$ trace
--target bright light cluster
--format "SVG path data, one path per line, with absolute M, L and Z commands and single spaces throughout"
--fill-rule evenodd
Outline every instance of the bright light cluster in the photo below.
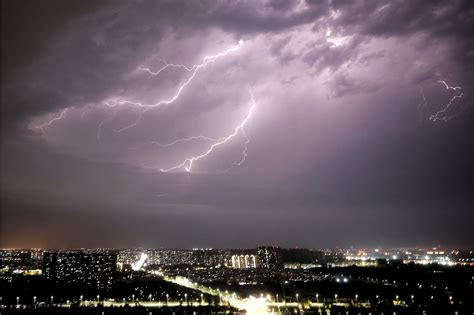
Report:
M 132 270 L 137 271 L 139 271 L 143 266 L 145 262 L 148 257 L 148 255 L 144 253 L 141 253 L 140 259 L 132 265 Z

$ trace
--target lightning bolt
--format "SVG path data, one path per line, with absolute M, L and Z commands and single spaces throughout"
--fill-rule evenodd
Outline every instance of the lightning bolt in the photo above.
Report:
M 244 128 L 242 128 L 242 136 L 243 136 L 245 140 L 244 144 L 244 148 L 241 155 L 241 159 L 237 162 L 234 162 L 229 168 L 225 170 L 225 172 L 229 172 L 235 167 L 241 166 L 245 161 L 248 155 L 247 150 L 248 152 L 248 145 L 250 142 L 250 138 L 247 136 Z
M 252 105 L 249 110 L 246 116 L 235 128 L 233 132 L 229 135 L 214 143 L 206 149 L 203 153 L 193 156 L 185 158 L 182 162 L 176 165 L 166 169 L 160 169 L 160 171 L 165 172 L 169 172 L 181 169 L 183 169 L 187 172 L 191 172 L 192 168 L 194 162 L 198 161 L 208 156 L 218 147 L 228 142 L 233 138 L 239 134 L 241 131 L 246 140 L 243 151 L 242 155 L 242 159 L 238 162 L 233 164 L 233 166 L 240 165 L 244 162 L 247 155 L 247 146 L 250 140 L 246 135 L 244 129 L 247 123 L 251 118 L 256 105 L 253 93 L 250 89 L 249 91 L 251 98 Z M 181 140 L 184 141 L 185 139 Z
M 205 140 L 213 142 L 216 142 L 221 141 L 225 139 L 225 137 L 218 138 L 214 138 L 201 135 L 197 136 L 193 136 L 186 138 L 178 139 L 170 143 L 166 143 L 164 144 L 159 142 L 153 141 L 151 143 L 158 146 L 163 147 L 170 147 L 182 142 L 188 142 L 194 140 Z
M 165 63 L 162 67 L 155 71 L 150 68 L 140 67 L 136 70 L 145 72 L 156 77 L 168 69 L 173 68 L 183 69 L 191 74 L 177 87 L 174 94 L 170 97 L 151 104 L 144 103 L 128 100 L 108 100 L 103 102 L 107 108 L 114 109 L 120 106 L 128 106 L 139 109 L 139 116 L 132 124 L 115 130 L 117 132 L 121 132 L 130 128 L 138 124 L 145 112 L 158 107 L 171 104 L 175 102 L 186 88 L 196 77 L 199 72 L 206 68 L 207 65 L 237 51 L 244 43 L 241 39 L 238 44 L 222 52 L 212 55 L 205 56 L 201 63 L 190 66 L 163 62 Z M 187 172 L 191 172 L 194 163 L 205 158 L 213 153 L 219 147 L 227 143 L 240 134 L 244 139 L 243 149 L 239 160 L 233 163 L 226 171 L 230 171 L 232 168 L 240 166 L 244 163 L 248 155 L 248 146 L 251 140 L 246 133 L 245 128 L 251 118 L 255 108 L 256 104 L 253 92 L 249 90 L 251 98 L 251 105 L 245 118 L 234 128 L 232 133 L 224 137 L 210 137 L 202 135 L 193 136 L 186 138 L 181 138 L 169 143 L 150 142 L 161 147 L 170 147 L 182 143 L 193 141 L 207 141 L 212 143 L 201 153 L 187 157 L 180 163 L 172 167 L 159 169 L 163 172 L 170 172 L 182 169 Z M 44 128 L 49 126 L 56 121 L 64 118 L 69 108 L 65 108 L 59 114 L 43 124 L 38 126 L 44 134 Z M 100 140 L 103 128 L 106 123 L 114 120 L 118 110 L 114 110 L 113 115 L 101 121 L 98 128 L 97 139 Z M 85 115 L 84 111 L 81 116 Z
M 162 72 L 169 68 L 180 68 L 184 69 L 189 72 L 190 72 L 194 71 L 197 66 L 198 65 L 194 65 L 191 67 L 187 67 L 186 65 L 178 64 L 167 63 L 164 59 L 163 61 L 165 64 L 164 66 L 156 71 L 154 71 L 149 68 L 140 67 L 136 70 L 140 71 L 144 71 L 154 76 L 158 75 Z
M 161 100 L 155 103 L 149 104 L 127 100 L 110 100 L 103 103 L 110 108 L 127 105 L 134 107 L 140 108 L 141 110 L 137 119 L 129 125 L 115 130 L 117 132 L 122 132 L 135 126 L 139 123 L 144 113 L 151 109 L 174 103 L 179 97 L 184 89 L 193 81 L 199 71 L 205 68 L 208 64 L 237 51 L 244 43 L 244 40 L 239 40 L 238 44 L 218 54 L 205 56 L 200 64 L 197 64 L 190 67 L 179 64 L 167 64 L 165 65 L 157 71 L 153 71 L 149 68 L 140 67 L 136 70 L 146 72 L 153 76 L 157 76 L 168 68 L 181 68 L 191 73 L 191 74 L 177 89 L 174 95 L 167 99 Z
M 105 123 L 112 121 L 115 117 L 117 113 L 117 111 L 113 111 L 115 112 L 108 118 L 106 118 L 100 122 L 98 129 L 97 136 L 97 140 L 100 140 L 102 133 L 102 129 Z
M 438 82 L 443 84 L 446 88 L 446 89 L 450 90 L 449 89 L 456 91 L 456 90 L 460 90 L 463 88 L 459 86 L 450 86 L 445 82 L 447 81 L 442 80 L 438 80 Z
M 422 97 L 422 101 L 420 102 L 418 106 L 420 117 L 420 123 L 422 122 L 423 118 L 423 112 L 424 108 L 426 110 L 427 105 L 427 101 L 422 87 L 420 85 L 419 87 L 420 93 Z
M 193 80 L 199 71 L 203 69 L 209 64 L 219 59 L 237 51 L 244 43 L 244 40 L 239 40 L 239 42 L 234 46 L 222 52 L 212 55 L 205 56 L 200 64 L 197 64 L 190 67 L 179 64 L 167 63 L 161 68 L 156 71 L 154 71 L 149 68 L 141 67 L 137 68 L 138 71 L 143 71 L 153 76 L 156 76 L 169 68 L 180 68 L 184 69 L 191 74 L 178 88 L 174 95 L 167 99 L 161 100 L 153 104 L 145 104 L 128 100 L 108 100 L 103 102 L 107 107 L 112 108 L 127 105 L 140 108 L 141 110 L 138 117 L 134 122 L 127 126 L 113 130 L 116 132 L 122 132 L 137 125 L 140 121 L 144 113 L 149 110 L 160 106 L 172 104 L 178 99 L 182 92 Z M 55 121 L 63 119 L 69 108 L 66 108 L 60 112 L 58 116 L 51 119 L 43 124 L 36 126 L 35 128 L 41 129 L 43 136 L 44 134 L 44 128 L 52 125 Z M 104 123 L 112 119 L 106 119 L 100 123 L 97 138 L 100 139 Z M 85 111 L 81 114 L 84 115 Z
M 441 120 L 446 122 L 453 118 L 456 115 L 447 116 L 443 116 L 443 115 L 451 106 L 454 101 L 458 98 L 462 98 L 463 94 L 462 92 L 461 94 L 453 96 L 444 108 L 431 115 L 429 119 L 434 122 Z
M 446 105 L 442 109 L 431 115 L 430 114 L 429 120 L 435 122 L 439 121 L 440 120 L 446 122 L 453 118 L 456 115 L 446 116 L 444 115 L 449 109 L 452 105 L 456 99 L 464 97 L 462 91 L 461 93 L 453 96 Z M 438 80 L 438 82 L 444 85 L 447 90 L 454 90 L 452 91 L 462 90 L 463 88 L 459 86 L 450 86 L 443 80 Z
M 59 112 L 59 114 L 48 121 L 42 124 L 35 127 L 36 128 L 41 130 L 42 134 L 43 137 L 45 133 L 44 127 L 48 127 L 56 121 L 60 120 L 64 118 L 69 108 L 66 108 Z

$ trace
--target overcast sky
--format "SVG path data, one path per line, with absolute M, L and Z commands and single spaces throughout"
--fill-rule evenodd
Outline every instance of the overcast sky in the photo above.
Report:
M 474 116 L 474 1 L 467 1 L 133 1 L 47 1 L 2 0 L 1 203 L 1 247 L 84 247 L 107 246 L 180 247 L 252 247 L 269 243 L 286 247 L 377 246 L 473 246 Z M 189 170 L 189 159 L 211 151 L 193 162 Z

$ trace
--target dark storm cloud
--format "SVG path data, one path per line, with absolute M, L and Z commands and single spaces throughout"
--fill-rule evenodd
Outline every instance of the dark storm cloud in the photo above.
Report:
M 170 1 L 154 2 L 150 1 L 125 3 L 86 1 L 81 5 L 55 1 L 44 3 L 25 1 L 5 1 L 3 13 L 3 22 L 4 34 L 2 38 L 3 55 L 2 77 L 7 78 L 2 85 L 5 100 L 2 107 L 2 115 L 5 124 L 34 115 L 77 103 L 98 102 L 112 88 L 118 87 L 123 84 L 122 73 L 133 70 L 136 62 L 146 59 L 160 38 L 163 31 L 173 29 L 189 32 L 198 27 L 210 27 L 215 26 L 236 33 L 274 31 L 307 22 L 324 13 L 324 9 L 305 10 L 301 13 L 288 14 L 262 4 L 255 3 L 256 9 L 251 2 L 184 2 Z
M 472 215 L 473 142 L 472 117 L 474 80 L 473 1 L 396 1 L 383 3 L 367 1 L 135 1 L 126 2 L 2 1 L 2 225 L 1 244 L 27 247 L 40 233 L 39 246 L 216 246 L 229 247 L 279 243 L 286 246 L 381 245 L 376 239 L 392 245 L 429 244 L 472 245 L 474 241 L 467 231 Z M 103 103 L 116 97 L 151 103 L 168 95 L 184 78 L 182 71 L 174 69 L 157 78 L 135 71 L 139 65 L 159 69 L 163 60 L 190 65 L 201 62 L 204 55 L 230 48 L 241 39 L 246 41 L 238 53 L 213 64 L 194 81 L 173 106 L 147 112 L 136 127 L 119 134 L 115 131 L 138 119 L 134 108 L 121 108 L 114 113 Z M 157 169 L 171 166 L 190 152 L 202 151 L 204 142 L 169 150 L 151 145 L 148 141 L 169 142 L 196 134 L 226 136 L 246 114 L 249 106 L 248 86 L 252 87 L 258 106 L 246 132 L 251 138 L 245 163 L 228 174 L 216 172 L 239 160 L 243 142 L 240 137 L 197 165 L 195 173 L 160 173 Z M 436 81 L 441 79 L 463 87 L 463 98 L 456 101 L 448 113 L 457 115 L 447 123 L 432 123 L 428 115 L 442 108 L 454 94 Z M 67 117 L 46 128 L 43 136 L 37 127 L 68 107 Z M 425 93 L 428 105 L 420 112 L 421 90 Z
M 86 1 L 80 5 L 56 1 L 45 4 L 28 1 L 6 1 L 4 5 L 4 33 L 2 37 L 3 77 L 8 79 L 1 85 L 5 95 L 2 110 L 5 123 L 39 113 L 74 104 L 79 98 L 82 103 L 99 101 L 111 87 L 120 86 L 122 73 L 133 70 L 136 61 L 145 59 L 146 55 L 159 40 L 163 31 L 170 29 L 192 32 L 197 27 L 217 27 L 235 34 L 275 32 L 310 23 L 317 23 L 316 31 L 325 31 L 320 27 L 327 23 L 327 15 L 330 10 L 337 10 L 341 13 L 331 24 L 334 29 L 340 28 L 344 34 L 356 35 L 347 46 L 330 51 L 330 43 L 318 41 L 312 43 L 313 48 L 305 52 L 301 58 L 318 71 L 325 67 L 336 68 L 349 58 L 355 58 L 362 39 L 358 35 L 390 36 L 424 32 L 431 36 L 443 35 L 459 41 L 450 44 L 463 57 L 472 61 L 474 54 L 472 49 L 474 9 L 471 1 L 438 2 L 416 1 L 401 1 L 384 4 L 362 1 L 324 2 L 307 2 L 307 7 L 295 11 L 295 2 L 289 1 L 249 2 L 245 1 L 225 2 L 210 2 L 148 1 L 127 3 Z M 283 38 L 278 45 L 286 43 Z M 275 53 L 279 46 L 273 46 Z
M 443 35 L 464 37 L 468 38 L 473 35 L 472 27 L 474 10 L 473 2 L 467 1 L 451 1 L 448 3 L 444 1 L 409 1 L 402 0 L 398 1 L 375 2 L 363 1 L 332 1 L 333 8 L 341 11 L 339 27 L 352 27 L 347 29 L 365 34 L 382 36 L 401 35 L 418 32 L 426 32 L 433 35 Z
M 343 96 L 354 93 L 365 93 L 374 91 L 379 88 L 376 83 L 369 82 L 359 79 L 355 79 L 351 77 L 349 73 L 337 73 L 331 80 L 330 84 L 333 88 L 333 95 L 338 96 Z

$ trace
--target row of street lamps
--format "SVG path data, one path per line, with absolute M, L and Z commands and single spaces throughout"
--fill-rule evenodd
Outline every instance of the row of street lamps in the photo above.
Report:
M 186 292 L 184 295 L 185 301 L 184 301 L 187 306 L 188 302 L 188 295 Z M 54 304 L 54 297 L 52 294 L 50 297 L 50 304 Z M 295 293 L 296 303 L 299 303 L 299 294 Z M 316 303 L 319 303 L 319 294 L 315 293 Z M 20 301 L 20 297 L 18 295 L 16 298 L 16 305 L 18 306 Z M 33 304 L 36 305 L 37 301 L 37 297 L 33 295 Z M 170 294 L 166 293 L 166 303 L 169 304 L 169 295 Z M 334 294 L 334 298 L 336 303 L 338 303 L 338 294 Z M 276 303 L 280 303 L 279 298 L 279 294 L 276 294 Z M 200 296 L 201 298 L 200 302 L 202 305 L 204 298 L 202 292 Z M 80 295 L 79 301 L 82 305 L 83 299 L 83 295 Z M 135 294 L 132 294 L 132 303 L 135 303 Z M 152 294 L 149 294 L 148 297 L 150 302 L 152 302 Z M 414 301 L 414 295 L 411 295 L 410 297 L 412 304 Z M 97 295 L 97 303 L 100 303 L 100 295 Z M 355 293 L 355 300 L 358 301 L 359 295 Z M 399 300 L 399 295 L 396 295 L 395 298 L 398 303 Z M 272 296 L 267 295 L 267 299 L 270 301 Z M 380 299 L 378 294 L 374 297 L 378 300 Z M 219 291 L 219 293 L 220 300 L 223 299 Z M 452 296 L 449 296 L 449 300 L 452 301 Z M 123 302 L 126 303 L 126 298 L 123 298 Z M 432 301 L 434 298 L 432 295 L 431 297 Z M 2 297 L 0 297 L 0 302 L 2 301 Z M 69 300 L 67 302 L 69 305 Z M 260 295 L 263 297 L 263 294 Z

